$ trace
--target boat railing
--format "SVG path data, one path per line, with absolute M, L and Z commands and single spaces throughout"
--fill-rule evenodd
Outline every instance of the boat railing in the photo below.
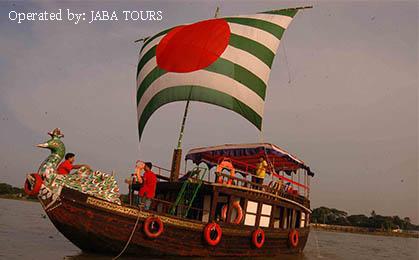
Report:
M 157 178 L 162 180 L 169 181 L 170 179 L 170 175 L 171 171 L 168 169 L 155 165 L 153 165 L 153 170 L 155 173 Z
M 300 183 L 300 177 L 301 173 L 304 173 L 304 170 L 300 169 L 294 170 L 298 176 L 298 180 L 294 180 L 292 176 L 288 178 L 284 176 L 284 171 L 278 173 L 271 169 L 271 167 L 267 167 L 269 168 L 266 172 L 266 177 L 264 178 L 268 183 L 273 182 L 282 182 L 282 185 L 285 185 L 289 192 L 295 195 L 299 195 L 303 196 L 307 198 L 309 197 L 309 181 L 306 173 L 302 175 L 305 175 L 303 180 L 304 184 Z M 244 179 L 250 177 L 252 180 L 258 177 L 254 174 L 258 168 L 256 166 L 242 161 L 233 159 L 228 157 L 220 157 L 218 160 L 218 164 L 225 160 L 229 161 L 236 167 L 235 171 L 241 175 L 242 175 Z M 282 172 L 282 176 L 280 173 Z
M 282 184 L 274 180 L 271 180 L 268 185 L 256 183 L 245 178 L 236 177 L 225 173 L 215 172 L 216 180 L 222 180 L 218 182 L 227 184 L 230 182 L 232 183 L 229 185 L 241 187 L 253 190 L 257 190 L 269 193 L 270 194 L 290 199 L 303 204 L 306 200 L 305 197 L 295 192 L 291 192 L 294 190 L 290 190 L 290 184 Z
M 171 170 L 168 169 L 154 164 L 152 169 L 154 173 L 155 173 L 157 178 L 160 180 L 166 181 L 170 181 Z M 181 177 L 187 174 L 183 173 L 180 173 L 180 175 Z M 131 175 L 134 176 L 134 174 Z
M 295 195 L 300 195 L 309 198 L 309 179 L 307 178 L 307 174 L 304 169 L 299 169 L 295 170 L 295 174 L 299 177 L 296 177 L 297 180 L 294 179 L 292 173 L 290 178 L 284 176 L 284 170 L 278 173 L 269 166 L 266 172 L 266 176 L 264 181 L 269 183 L 274 182 L 280 182 L 282 187 L 284 184 L 289 192 Z M 218 164 L 225 160 L 229 161 L 236 167 L 235 171 L 241 175 L 245 179 L 249 177 L 253 180 L 253 179 L 259 177 L 255 175 L 257 168 L 256 166 L 239 160 L 235 160 L 231 158 L 227 157 L 220 157 L 218 160 Z M 304 179 L 302 180 L 304 184 L 300 182 L 300 175 L 303 175 Z

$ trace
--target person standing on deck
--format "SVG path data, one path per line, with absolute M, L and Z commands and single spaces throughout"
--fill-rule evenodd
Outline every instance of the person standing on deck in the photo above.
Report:
M 151 205 L 151 199 L 154 198 L 155 194 L 156 186 L 157 182 L 157 178 L 155 173 L 151 171 L 152 167 L 152 163 L 150 162 L 146 162 L 144 168 L 145 171 L 143 175 L 139 180 L 139 183 L 143 185 L 142 186 L 139 191 L 139 195 L 141 198 L 141 203 L 143 203 L 146 210 L 149 210 Z
M 66 175 L 70 174 L 71 170 L 75 169 L 79 169 L 83 167 L 85 167 L 90 170 L 90 166 L 85 164 L 79 165 L 73 165 L 73 164 L 75 161 L 75 154 L 71 153 L 67 153 L 65 156 L 65 160 L 61 163 L 60 164 L 57 169 L 57 173 L 61 175 Z
M 266 174 L 266 170 L 268 166 L 268 164 L 263 156 L 262 155 L 259 159 L 259 163 L 257 164 L 256 175 L 254 179 L 254 182 L 258 184 L 262 185 Z M 259 186 L 258 188 L 260 188 Z

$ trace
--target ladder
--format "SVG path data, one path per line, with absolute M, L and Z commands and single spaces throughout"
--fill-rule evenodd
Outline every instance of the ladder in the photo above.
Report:
M 191 208 L 200 188 L 202 185 L 203 181 L 202 181 L 206 174 L 207 169 L 200 167 L 196 167 L 191 171 L 187 173 L 188 177 L 184 182 L 174 204 L 173 205 L 170 211 L 170 215 L 175 215 L 177 209 L 180 204 L 186 206 L 186 209 L 184 213 L 183 217 L 186 218 L 189 212 L 190 208 Z M 204 172 L 201 174 L 202 170 Z

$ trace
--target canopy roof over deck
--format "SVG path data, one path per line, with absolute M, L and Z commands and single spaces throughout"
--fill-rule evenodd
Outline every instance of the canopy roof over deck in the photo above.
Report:
M 276 172 L 283 171 L 290 173 L 299 169 L 303 169 L 307 171 L 308 175 L 313 176 L 315 175 L 304 162 L 293 155 L 275 145 L 267 143 L 256 143 L 254 144 L 227 144 L 215 146 L 191 149 L 187 154 L 185 158 L 187 160 L 191 160 L 196 164 L 205 163 L 210 168 L 216 165 L 223 157 L 227 157 L 233 160 L 234 167 L 243 170 L 248 170 L 248 167 L 255 168 L 261 155 L 267 157 L 268 161 L 273 164 Z

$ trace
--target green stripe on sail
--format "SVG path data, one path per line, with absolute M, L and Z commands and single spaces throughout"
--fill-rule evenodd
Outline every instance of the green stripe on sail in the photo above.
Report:
M 150 49 L 142 56 L 140 61 L 139 62 L 137 66 L 137 78 L 138 76 L 138 75 L 141 70 L 148 61 L 155 56 L 156 52 L 157 45 L 156 45 Z
M 264 62 L 270 69 L 275 55 L 271 50 L 258 42 L 242 36 L 234 34 L 231 34 L 230 37 L 229 44 L 232 46 L 240 49 L 250 53 L 261 60 L 263 62 Z
M 270 14 L 283 15 L 288 16 L 293 18 L 296 14 L 298 11 L 298 9 L 284 9 L 282 10 L 275 10 L 263 12 L 261 13 Z
M 240 24 L 243 25 L 254 27 L 265 31 L 273 35 L 280 40 L 285 30 L 285 29 L 273 23 L 264 20 L 251 18 L 241 17 L 226 17 L 228 18 L 224 18 L 227 22 Z
M 224 75 L 234 80 L 239 82 L 254 92 L 264 100 L 266 93 L 266 85 L 261 79 L 245 68 L 239 65 L 225 59 L 219 58 L 212 64 L 206 68 L 202 70 L 204 70 Z M 155 80 L 167 73 L 165 70 L 155 67 L 141 82 L 139 87 L 137 91 L 137 104 L 145 92 Z
M 233 111 L 243 116 L 260 130 L 261 129 L 262 119 L 257 113 L 245 104 L 233 97 L 224 93 L 215 90 L 200 86 L 192 86 L 176 86 L 162 90 L 154 96 L 146 106 L 142 113 L 138 124 L 139 130 L 139 137 L 140 141 L 145 126 L 152 114 L 159 108 L 166 104 L 177 101 L 185 101 L 189 98 L 194 101 L 198 101 L 215 105 L 220 106 Z
M 247 69 L 243 67 L 228 60 L 222 58 L 218 58 L 215 62 L 206 68 L 205 70 L 218 73 L 229 77 L 237 81 L 246 86 L 260 96 L 264 101 L 266 92 L 266 84 L 262 80 Z
M 158 68 L 160 67 L 155 67 L 142 81 L 137 91 L 137 105 L 144 93 L 153 82 L 158 78 L 163 75 L 167 73 L 165 70 Z

